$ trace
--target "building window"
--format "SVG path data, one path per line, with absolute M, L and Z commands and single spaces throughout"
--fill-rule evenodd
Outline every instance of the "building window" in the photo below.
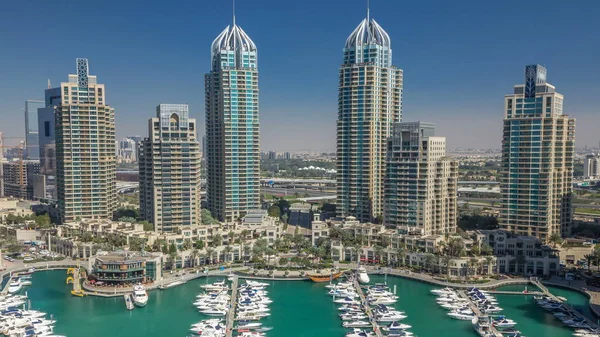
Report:
M 45 137 L 50 137 L 50 123 L 49 121 L 45 121 L 44 124 L 44 131 Z

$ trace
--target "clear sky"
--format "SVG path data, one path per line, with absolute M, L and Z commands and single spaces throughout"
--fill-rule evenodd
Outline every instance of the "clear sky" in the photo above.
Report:
M 525 64 L 539 63 L 548 67 L 548 79 L 565 97 L 565 112 L 577 119 L 577 147 L 596 146 L 600 140 L 599 82 L 600 68 L 600 0 L 496 1 L 447 0 L 429 1 L 371 0 L 371 14 L 392 37 L 393 64 L 404 70 L 404 121 L 422 120 L 436 122 L 438 135 L 447 137 L 450 147 L 500 148 L 504 95 L 511 93 L 515 84 L 522 83 Z M 25 99 L 41 99 L 49 78 L 55 87 L 75 70 L 75 57 L 87 57 L 90 63 L 90 72 L 106 85 L 107 102 L 116 109 L 117 137 L 135 134 L 146 136 L 147 120 L 155 114 L 158 103 L 189 103 L 192 117 L 196 117 L 204 132 L 204 75 L 210 68 L 210 43 L 231 21 L 231 0 L 163 1 L 121 1 L 23 0 L 3 2 L 0 15 L 0 130 L 7 136 L 23 136 L 23 111 Z M 338 72 L 345 39 L 365 16 L 366 0 L 237 0 L 237 22 L 258 45 L 259 55 L 262 150 L 335 150 Z

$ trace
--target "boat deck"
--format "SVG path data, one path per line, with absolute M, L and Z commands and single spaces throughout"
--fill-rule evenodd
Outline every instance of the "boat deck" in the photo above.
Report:
M 468 297 L 465 290 L 458 290 L 458 295 L 464 299 L 468 300 L 469 305 L 471 309 L 475 314 L 477 317 L 488 316 L 490 316 L 482 314 L 482 313 L 477 305 L 473 302 L 469 296 Z M 493 325 L 490 325 L 490 329 L 494 336 L 499 337 L 503 337 L 502 333 L 496 329 Z
M 375 333 L 377 337 L 382 337 L 384 336 L 380 328 L 377 323 L 372 311 L 372 309 L 368 302 L 358 281 L 358 277 L 356 276 L 353 281 L 355 290 L 359 295 L 362 304 L 365 309 L 366 312 L 372 325 L 373 330 Z
M 234 274 L 232 284 L 232 291 L 229 310 L 226 317 L 226 337 L 233 337 L 233 326 L 235 319 L 235 309 L 237 301 L 237 294 L 239 279 L 237 275 Z

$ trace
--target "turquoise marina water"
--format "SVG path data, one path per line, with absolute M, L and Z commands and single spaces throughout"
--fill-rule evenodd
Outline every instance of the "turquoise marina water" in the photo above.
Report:
M 149 305 L 127 312 L 122 298 L 73 297 L 70 293 L 70 286 L 65 284 L 66 273 L 61 271 L 36 272 L 33 277 L 33 286 L 26 288 L 31 301 L 31 307 L 50 313 L 57 319 L 55 332 L 72 337 L 84 336 L 181 337 L 189 335 L 190 325 L 204 318 L 191 304 L 200 292 L 199 285 L 218 280 L 218 278 L 196 280 L 180 286 L 161 291 L 149 291 Z M 272 315 L 262 321 L 265 326 L 274 326 L 273 330 L 267 333 L 267 337 L 344 337 L 344 330 L 338 315 L 337 307 L 326 293 L 325 284 L 300 281 L 270 281 L 269 295 L 273 302 L 270 306 Z M 396 277 L 387 277 L 387 283 L 393 289 L 394 285 L 400 298 L 395 307 L 406 312 L 408 317 L 402 322 L 413 326 L 411 330 L 419 337 L 477 337 L 469 321 L 452 320 L 446 315 L 447 311 L 439 308 L 429 290 L 436 288 L 427 284 Z M 504 308 L 503 314 L 519 323 L 515 327 L 528 337 L 572 337 L 572 331 L 562 326 L 559 321 L 536 306 L 530 296 L 500 295 L 498 299 L 500 306 Z M 590 314 L 585 296 L 575 292 L 551 287 L 553 293 L 567 298 L 569 303 L 586 314 Z M 371 276 L 373 282 L 384 282 L 384 276 Z M 524 286 L 501 288 L 507 290 L 523 290 Z

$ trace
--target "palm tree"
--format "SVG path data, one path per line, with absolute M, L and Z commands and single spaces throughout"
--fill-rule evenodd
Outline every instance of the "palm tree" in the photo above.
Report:
M 486 256 L 485 259 L 488 269 L 488 274 L 491 274 L 493 269 L 492 266 L 493 258 L 490 256 Z
M 468 265 L 472 275 L 476 274 L 475 273 L 474 269 L 476 266 L 478 262 L 479 261 L 475 258 L 471 258 L 470 260 L 469 258 Z M 467 276 L 469 273 L 470 272 L 467 272 Z
M 593 260 L 595 260 L 596 256 L 595 258 L 594 254 L 587 254 L 583 257 L 587 260 L 588 272 L 590 271 L 591 264 Z
M 405 260 L 406 254 L 407 256 L 406 250 L 404 247 L 400 246 L 397 250 L 397 253 L 399 261 L 401 261 L 402 268 L 405 264 Z
M 560 234 L 556 232 L 552 234 L 549 239 L 549 242 L 552 243 L 554 248 L 555 248 L 557 244 L 561 244 L 563 241 L 563 240 Z
M 230 245 L 226 246 L 224 250 L 225 254 L 225 260 L 228 261 L 233 261 L 233 257 L 232 255 L 233 249 Z M 232 259 L 229 259 L 230 258 Z
M 247 261 L 247 257 L 249 256 L 251 251 L 251 247 L 246 245 L 244 245 L 242 249 L 243 249 L 244 257 L 244 261 Z
M 191 266 L 192 268 L 196 266 L 196 262 L 198 257 L 199 257 L 199 252 L 198 250 L 194 248 L 191 252 L 190 254 Z
M 425 268 L 432 272 L 432 266 L 435 260 L 435 258 L 433 254 L 428 254 L 425 256 L 425 260 L 424 262 Z
M 213 255 L 215 251 L 213 248 L 208 247 L 207 249 L 206 247 L 206 253 L 209 261 L 208 264 L 212 264 L 213 262 Z
M 446 268 L 446 272 L 448 277 L 450 277 L 450 264 L 452 260 L 452 257 L 447 255 L 446 254 L 443 258 L 443 263 Z

